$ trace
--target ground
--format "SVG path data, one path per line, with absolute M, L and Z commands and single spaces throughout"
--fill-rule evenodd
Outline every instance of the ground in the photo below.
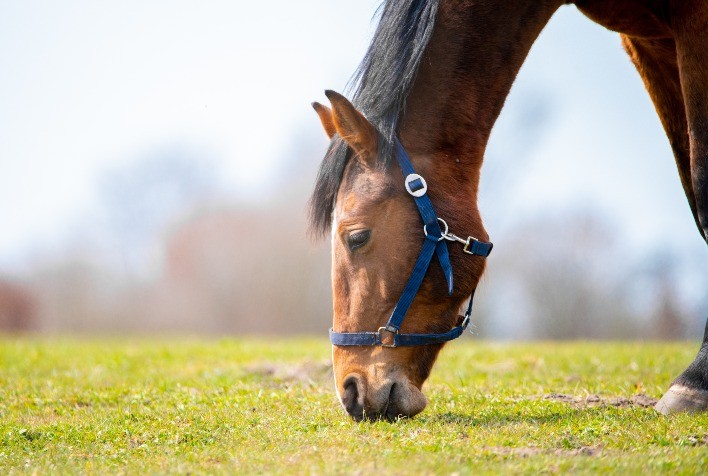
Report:
M 695 354 L 698 343 L 489 343 L 468 339 L 450 344 L 443 352 L 426 389 L 431 405 L 415 419 L 357 424 L 346 417 L 336 401 L 328 358 L 330 350 L 326 340 L 233 339 L 211 340 L 171 338 L 151 339 L 5 338 L 0 338 L 0 474 L 296 473 L 332 473 L 459 474 L 603 472 L 708 474 L 708 414 L 661 416 L 650 407 Z

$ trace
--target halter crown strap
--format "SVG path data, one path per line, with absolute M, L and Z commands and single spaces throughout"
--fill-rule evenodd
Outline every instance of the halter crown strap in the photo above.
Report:
M 493 243 L 483 242 L 469 236 L 466 240 L 449 233 L 444 220 L 438 218 L 427 194 L 427 183 L 423 177 L 416 174 L 409 157 L 399 140 L 395 139 L 397 161 L 405 178 L 404 182 L 407 192 L 413 197 L 424 224 L 425 241 L 407 283 L 386 325 L 375 332 L 357 332 L 343 333 L 335 332 L 332 327 L 329 332 L 331 344 L 341 346 L 381 346 L 386 347 L 415 346 L 442 343 L 459 337 L 469 325 L 474 292 L 472 291 L 466 313 L 454 328 L 447 332 L 436 334 L 400 334 L 401 325 L 420 287 L 432 260 L 436 255 L 445 276 L 449 294 L 453 293 L 453 275 L 446 241 L 458 241 L 464 245 L 463 252 L 483 257 L 489 256 Z M 441 222 L 444 226 L 444 231 L 440 226 Z
M 438 241 L 435 251 L 445 276 L 448 287 L 448 294 L 452 295 L 453 289 L 453 278 L 451 265 L 448 252 L 447 245 L 442 239 L 442 233 L 431 201 L 427 193 L 427 184 L 423 178 L 416 173 L 408 155 L 404 148 L 398 139 L 395 139 L 396 151 L 396 157 L 400 167 L 405 177 L 405 183 L 407 191 L 412 195 L 422 218 L 428 234 Z

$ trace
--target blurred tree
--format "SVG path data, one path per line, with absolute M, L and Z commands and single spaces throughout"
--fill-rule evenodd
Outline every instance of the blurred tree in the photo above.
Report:
M 151 152 L 119 169 L 109 171 L 99 180 L 100 194 L 104 206 L 106 230 L 113 242 L 120 251 L 121 264 L 124 271 L 134 275 L 144 274 L 156 263 L 152 256 L 163 232 L 168 226 L 218 194 L 219 184 L 215 162 L 207 152 L 187 146 L 171 145 Z
M 270 185 L 272 194 L 259 205 L 230 204 L 202 209 L 174 228 L 167 240 L 164 278 L 159 284 L 164 320 L 183 329 L 213 332 L 250 333 L 324 333 L 331 320 L 331 290 L 329 280 L 329 247 L 327 243 L 313 244 L 307 240 L 305 208 L 319 161 L 323 154 L 326 143 L 324 136 L 316 138 L 314 134 L 302 132 L 288 149 L 289 153 Z
M 645 298 L 649 299 L 652 307 L 646 333 L 647 337 L 659 339 L 676 339 L 688 337 L 687 332 L 687 320 L 683 317 L 691 312 L 679 293 L 678 259 L 665 252 L 658 251 L 652 257 L 640 271 L 642 278 L 642 284 L 645 290 Z
M 522 316 L 521 332 L 516 332 L 512 337 L 550 338 L 555 339 L 582 338 L 623 338 L 638 337 L 638 327 L 630 305 L 627 290 L 623 251 L 615 241 L 611 228 L 591 213 L 578 211 L 556 217 L 541 217 L 518 224 L 501 244 L 504 254 L 495 260 L 490 270 L 489 295 L 504 302 L 504 308 L 496 310 L 495 314 Z
M 35 330 L 37 324 L 36 319 L 37 302 L 35 294 L 31 289 L 16 282 L 6 279 L 0 279 L 0 332 L 22 332 Z
M 331 301 L 329 288 L 327 251 L 323 247 L 313 253 L 303 233 L 297 232 L 303 228 L 303 217 L 292 213 L 290 207 L 273 207 L 269 209 L 248 210 L 241 207 L 229 207 L 219 209 L 205 210 L 186 221 L 172 233 L 167 244 L 165 274 L 159 285 L 164 322 L 184 330 L 239 333 L 301 333 L 324 332 L 331 318 Z

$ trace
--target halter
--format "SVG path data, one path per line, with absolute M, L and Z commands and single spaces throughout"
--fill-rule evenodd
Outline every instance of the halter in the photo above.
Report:
M 465 314 L 455 327 L 448 332 L 433 334 L 401 334 L 400 329 L 407 312 L 420 287 L 434 255 L 436 255 L 444 273 L 450 296 L 453 291 L 453 275 L 446 241 L 458 242 L 464 245 L 463 252 L 468 254 L 487 258 L 494 244 L 478 240 L 471 236 L 465 239 L 450 233 L 446 222 L 437 216 L 427 193 L 427 183 L 423 177 L 416 174 L 409 157 L 399 140 L 395 140 L 397 161 L 405 178 L 404 182 L 406 190 L 414 199 L 424 224 L 423 230 L 425 237 L 422 249 L 407 283 L 386 325 L 379 328 L 377 332 L 355 332 L 343 333 L 335 332 L 332 327 L 329 332 L 331 344 L 339 346 L 370 346 L 393 347 L 416 346 L 443 343 L 458 338 L 469 325 L 474 293 L 473 288 Z

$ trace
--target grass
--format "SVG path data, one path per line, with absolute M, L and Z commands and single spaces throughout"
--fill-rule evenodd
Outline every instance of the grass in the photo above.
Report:
M 467 340 L 451 344 L 444 351 L 425 389 L 431 403 L 419 417 L 407 420 L 356 424 L 345 417 L 337 402 L 328 365 L 329 345 L 323 340 L 60 339 L 0 337 L 0 474 L 297 473 L 347 473 L 446 474 L 607 472 L 693 474 L 708 474 L 708 414 L 660 416 L 653 409 L 622 401 L 640 393 L 657 399 L 695 354 L 697 343 L 564 343 L 498 344 Z

